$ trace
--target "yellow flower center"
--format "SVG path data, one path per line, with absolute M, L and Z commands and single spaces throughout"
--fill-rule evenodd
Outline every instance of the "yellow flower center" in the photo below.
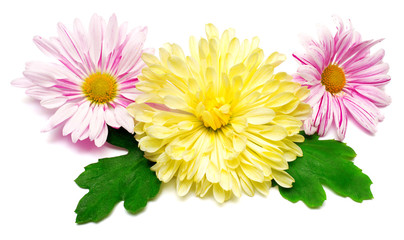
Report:
M 223 98 L 209 98 L 199 103 L 196 109 L 196 114 L 199 119 L 203 121 L 205 127 L 209 127 L 215 130 L 220 128 L 228 124 L 231 115 L 230 106 L 229 104 L 225 102 Z
M 342 68 L 341 68 L 337 65 L 332 64 L 325 68 L 322 74 L 321 75 L 321 82 L 325 87 L 327 91 L 334 94 L 340 92 L 346 84 L 346 80 L 344 72 Z
M 81 89 L 87 98 L 87 99 L 94 103 L 98 104 L 102 104 L 107 103 L 111 101 L 116 97 L 117 93 L 117 84 L 115 78 L 109 74 L 97 72 L 90 75 L 85 79 Z

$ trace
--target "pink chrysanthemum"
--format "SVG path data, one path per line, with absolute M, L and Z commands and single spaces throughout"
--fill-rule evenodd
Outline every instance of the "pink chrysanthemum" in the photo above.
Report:
M 373 134 L 376 130 L 376 124 L 384 118 L 378 108 L 389 105 L 391 101 L 390 97 L 385 94 L 381 87 L 389 82 L 390 78 L 387 74 L 389 68 L 388 64 L 382 62 L 384 55 L 384 50 L 382 49 L 371 55 L 370 48 L 382 40 L 375 40 L 362 41 L 360 34 L 353 29 L 351 25 L 345 27 L 341 19 L 337 18 L 338 23 L 337 32 L 334 37 L 327 28 L 321 29 L 318 42 L 311 39 L 305 38 L 303 43 L 306 53 L 292 55 L 301 63 L 294 80 L 311 90 L 310 97 L 305 101 L 313 107 L 312 117 L 304 121 L 304 129 L 307 134 L 313 134 L 317 132 L 321 137 L 326 134 L 334 121 L 336 126 L 338 139 L 343 140 L 345 136 L 348 118 L 348 113 L 359 124 Z
M 58 23 L 58 36 L 49 40 L 36 36 L 34 42 L 42 52 L 56 58 L 60 63 L 31 62 L 26 64 L 26 69 L 23 73 L 24 77 L 13 81 L 13 85 L 28 88 L 26 92 L 29 96 L 39 100 L 43 107 L 57 110 L 51 118 L 44 130 L 48 131 L 65 122 L 63 129 L 63 136 L 70 134 L 73 142 L 86 139 L 94 140 L 96 146 L 101 146 L 105 143 L 108 133 L 107 125 L 116 128 L 122 127 L 133 133 L 134 123 L 132 118 L 127 112 L 125 108 L 134 101 L 137 91 L 134 86 L 138 76 L 145 65 L 140 57 L 143 52 L 152 52 L 152 49 L 142 49 L 146 37 L 147 27 L 137 27 L 127 34 L 127 23 L 118 26 L 116 15 L 111 16 L 107 24 L 100 16 L 94 15 L 91 20 L 87 33 L 79 20 L 75 20 L 73 31 L 69 31 L 63 24 Z

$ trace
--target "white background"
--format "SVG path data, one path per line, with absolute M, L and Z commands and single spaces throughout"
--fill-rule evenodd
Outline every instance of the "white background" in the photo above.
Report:
M 404 190 L 403 183 L 403 140 L 404 56 L 403 12 L 397 1 L 291 1 L 218 1 L 134 1 L 103 0 L 91 1 L 52 1 L 37 0 L 33 1 L 9 1 L 1 3 L 0 74 L 1 133 L 0 156 L 0 239 L 225 239 L 370 239 L 403 239 Z M 130 26 L 147 25 L 150 32 L 145 46 L 159 48 L 164 42 L 174 42 L 179 44 L 187 51 L 189 35 L 204 36 L 204 23 L 215 23 L 221 32 L 229 27 L 235 28 L 238 37 L 244 39 L 259 35 L 266 57 L 273 51 L 285 53 L 289 59 L 277 69 L 294 74 L 298 65 L 291 55 L 294 51 L 302 49 L 298 39 L 299 33 L 316 34 L 316 25 L 325 25 L 335 31 L 331 15 L 336 14 L 345 19 L 351 19 L 355 28 L 367 39 L 386 38 L 372 50 L 382 48 L 386 50 L 385 62 L 389 62 L 392 81 L 384 90 L 393 97 L 393 104 L 381 110 L 385 115 L 385 120 L 379 124 L 377 133 L 373 136 L 363 132 L 350 122 L 345 141 L 358 153 L 354 163 L 372 178 L 374 199 L 360 204 L 346 198 L 342 198 L 327 190 L 327 200 L 321 209 L 309 209 L 301 202 L 294 204 L 282 198 L 276 188 L 271 189 L 268 197 L 257 195 L 252 198 L 247 196 L 219 205 L 212 198 L 200 199 L 191 194 L 184 198 L 177 197 L 173 184 L 163 185 L 159 195 L 138 215 L 129 215 L 124 209 L 122 203 L 118 204 L 112 214 L 99 224 L 76 225 L 74 209 L 79 200 L 88 191 L 79 188 L 73 180 L 84 170 L 84 166 L 94 162 L 99 158 L 114 156 L 124 153 L 107 145 L 100 149 L 87 142 L 73 145 L 68 137 L 61 137 L 61 128 L 45 134 L 39 131 L 53 112 L 40 107 L 38 103 L 24 94 L 24 90 L 12 87 L 9 81 L 21 76 L 26 61 L 38 60 L 53 61 L 41 53 L 33 44 L 32 37 L 37 34 L 45 37 L 56 36 L 56 25 L 59 21 L 71 28 L 75 17 L 80 18 L 86 25 L 94 12 L 108 19 L 112 13 L 117 13 L 119 23 L 128 21 Z

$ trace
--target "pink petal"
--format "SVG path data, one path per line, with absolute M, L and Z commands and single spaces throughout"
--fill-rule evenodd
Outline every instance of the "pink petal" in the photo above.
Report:
M 348 55 L 347 60 L 345 63 L 341 64 L 342 67 L 348 66 L 352 63 L 358 61 L 368 55 L 369 55 L 369 51 L 371 47 L 378 43 L 382 41 L 384 39 L 378 39 L 380 40 L 372 41 L 367 42 L 369 41 L 362 42 L 354 47 L 353 47 L 351 51 L 352 52 L 348 51 L 349 57 Z M 342 58 L 341 61 L 343 61 Z
M 345 137 L 347 126 L 347 119 L 348 121 L 347 113 L 345 107 L 338 97 L 335 97 L 331 99 L 334 101 L 334 120 L 336 125 L 337 131 L 337 139 L 340 141 L 342 141 Z
M 90 108 L 89 106 L 88 111 L 84 119 L 80 124 L 76 130 L 74 131 L 73 132 L 71 136 L 73 142 L 77 142 L 78 139 L 82 140 L 88 138 L 88 130 L 91 119 L 92 119 L 93 111 L 91 107 Z
M 61 45 L 64 49 L 71 59 L 77 62 L 83 62 L 82 58 L 81 53 L 77 47 L 77 45 L 76 41 L 72 36 L 72 35 L 62 23 L 59 23 L 57 26 L 58 34 Z
M 327 66 L 331 63 L 333 55 L 334 55 L 334 40 L 332 35 L 328 28 L 324 27 L 321 27 L 318 32 L 320 43 L 322 44 L 322 48 L 324 52 L 324 62 Z
M 77 85 L 81 85 L 82 81 L 82 79 L 65 67 L 58 64 L 53 63 L 37 62 L 30 62 L 26 63 L 26 72 L 33 72 L 37 74 L 40 74 L 47 75 L 55 79 L 55 85 L 58 79 L 68 79 L 68 81 Z
M 129 114 L 126 109 L 119 105 L 117 105 L 115 109 L 115 118 L 119 124 L 129 132 L 132 133 L 134 133 L 134 123 L 133 119 Z
M 96 65 L 96 68 L 101 68 L 102 60 L 102 49 L 104 34 L 104 28 L 103 19 L 97 15 L 95 13 L 91 19 L 89 29 L 89 51 L 92 62 Z
M 119 30 L 118 25 L 117 18 L 115 14 L 113 14 L 110 18 L 107 25 L 106 29 L 105 44 L 105 54 L 107 54 L 107 55 L 112 52 L 114 48 L 118 46 Z
M 311 65 L 316 68 L 317 71 L 322 72 L 322 71 L 325 67 L 324 66 L 324 57 L 320 49 L 316 46 L 312 45 L 307 53 L 307 54 L 304 55 L 304 59 Z
M 321 84 L 317 84 L 309 88 L 310 90 L 310 95 L 306 100 L 305 102 L 312 106 L 313 106 L 319 102 L 322 97 L 326 92 L 325 87 Z
M 47 97 L 47 98 L 42 99 L 40 103 L 41 105 L 42 106 L 46 108 L 51 109 L 57 108 L 61 106 L 65 103 L 66 103 L 67 99 L 66 97 L 62 97 L 50 98 Z
M 121 125 L 116 121 L 114 113 L 114 109 L 108 108 L 106 109 L 105 110 L 105 120 L 108 125 L 112 127 L 117 128 L 121 127 Z
M 380 115 L 376 112 L 370 107 L 365 103 L 357 98 L 353 98 L 349 96 L 346 96 L 343 102 L 346 108 L 351 114 L 358 123 L 366 129 L 372 133 L 376 133 L 376 125 L 378 121 L 378 115 Z
M 89 128 L 89 136 L 90 140 L 94 140 L 100 133 L 104 124 L 105 124 L 104 115 L 104 111 L 101 106 L 95 106 L 94 109 L 93 115 L 90 121 Z
M 389 65 L 386 63 L 381 63 L 362 70 L 354 73 L 350 73 L 346 76 L 348 76 L 351 78 L 359 79 L 378 75 L 382 75 L 387 74 L 387 73 L 389 70 Z
M 31 80 L 32 82 L 33 83 L 42 87 L 51 87 L 55 85 L 55 81 L 54 77 L 46 73 L 35 72 L 31 71 L 24 71 L 23 74 L 26 78 Z
M 336 36 L 335 34 L 335 39 L 336 43 L 338 41 L 340 36 L 344 30 L 345 30 L 343 21 L 342 20 L 339 16 L 335 15 L 332 16 L 332 17 L 337 26 L 337 31 L 338 29 Z
M 95 145 L 98 147 L 99 147 L 103 146 L 106 141 L 108 134 L 108 130 L 107 125 L 104 124 L 104 126 L 102 130 L 98 136 L 96 137 L 94 141 L 95 141 Z
M 58 91 L 56 89 L 50 88 L 46 88 L 35 86 L 27 89 L 25 93 L 31 97 L 32 97 L 38 100 L 42 100 L 46 98 L 59 97 L 63 95 Z
M 19 79 L 14 79 L 11 83 L 13 86 L 23 88 L 28 88 L 34 86 L 34 85 L 31 80 L 30 80 L 26 78 L 17 78 Z
M 316 43 L 313 39 L 313 38 L 308 35 L 304 34 L 299 34 L 298 39 L 300 43 L 305 49 L 306 51 L 308 50 L 310 46 L 315 45 Z
M 82 124 L 89 110 L 89 105 L 91 104 L 87 101 L 86 101 L 79 106 L 76 112 L 66 123 L 63 128 L 63 136 L 65 136 L 71 133 L 79 128 L 80 124 Z
M 74 34 L 75 38 L 77 41 L 78 45 L 76 46 L 82 54 L 83 58 L 83 63 L 89 71 L 90 70 L 95 71 L 95 65 L 91 60 L 89 53 L 88 35 L 83 26 L 80 20 L 76 19 L 74 22 Z
M 76 104 L 71 103 L 67 103 L 59 108 L 55 113 L 55 114 L 51 116 L 49 120 L 47 126 L 41 131 L 48 131 L 54 128 L 64 121 L 69 118 L 77 111 L 78 107 Z
M 44 39 L 38 36 L 35 36 L 33 40 L 34 42 L 37 46 L 44 54 L 58 58 L 60 57 L 60 52 L 58 47 L 50 41 L 46 39 Z
M 312 135 L 317 131 L 317 127 L 316 127 L 312 124 L 312 120 L 310 119 L 308 119 L 304 121 L 303 127 L 305 131 L 306 134 L 308 135 Z
M 117 43 L 116 45 L 118 46 L 122 44 L 124 44 L 122 43 L 126 40 L 127 34 L 127 30 L 128 24 L 129 23 L 125 22 L 123 23 L 119 26 L 118 39 Z
M 353 36 L 353 30 L 349 30 L 347 31 L 342 33 L 335 45 L 335 55 L 333 61 L 337 63 L 338 64 L 340 64 L 341 60 L 349 49 L 352 44 Z
M 144 48 L 143 50 L 143 54 L 144 53 L 154 54 L 155 53 L 155 49 L 153 48 Z
M 322 119 L 323 107 L 326 103 L 324 95 L 321 98 L 318 103 L 313 106 L 312 122 L 315 127 L 318 127 Z
M 381 75 L 377 75 L 365 77 L 361 77 L 355 78 L 357 77 L 348 78 L 347 81 L 347 85 L 355 86 L 356 85 L 365 85 L 365 84 L 373 86 L 381 86 L 387 84 L 391 79 L 392 78 L 388 75 L 382 74 Z
M 309 83 L 307 84 L 316 84 L 320 82 L 321 80 L 321 74 L 313 66 L 309 65 L 302 65 L 298 67 L 297 73 Z
M 325 95 L 324 93 L 324 97 L 323 101 L 325 101 L 322 109 L 322 113 L 321 120 L 318 127 L 318 132 L 319 136 L 324 136 L 328 131 L 333 121 L 333 112 L 334 107 L 332 103 L 332 101 L 333 95 L 328 92 L 327 91 Z
M 298 83 L 302 85 L 303 86 L 309 86 L 311 85 L 307 83 L 306 79 L 304 79 L 304 78 L 297 74 L 293 74 L 292 77 L 293 75 L 293 81 Z
M 126 98 L 130 100 L 134 101 L 139 94 L 142 94 L 142 92 L 133 87 L 132 88 L 126 89 L 120 91 L 120 95 L 121 95 Z
M 353 62 L 353 63 L 346 66 L 344 68 L 345 73 L 353 74 L 359 71 L 361 71 L 377 64 L 381 63 L 383 58 L 385 54 L 385 52 L 382 48 L 372 55 L 366 57 L 360 61 Z
M 87 127 L 79 138 L 80 141 L 84 140 L 88 138 L 89 138 L 89 127 Z
M 376 106 L 380 107 L 384 107 L 390 104 L 391 102 L 391 97 L 387 95 L 384 91 L 378 88 L 373 86 L 363 85 L 357 85 L 356 87 L 355 85 L 355 90 L 364 97 L 368 99 L 373 102 Z
M 140 59 L 144 42 L 146 38 L 146 34 L 142 32 L 139 32 L 139 33 L 132 37 L 123 50 L 122 54 L 122 58 L 118 69 L 118 75 L 131 71 L 138 62 Z

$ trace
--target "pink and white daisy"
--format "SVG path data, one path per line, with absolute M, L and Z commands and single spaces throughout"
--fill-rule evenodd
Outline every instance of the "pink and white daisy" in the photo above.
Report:
M 79 20 L 75 20 L 73 30 L 69 31 L 63 24 L 59 23 L 57 28 L 59 36 L 49 39 L 45 39 L 38 36 L 34 37 L 34 42 L 42 52 L 57 59 L 59 63 L 32 62 L 26 64 L 26 69 L 23 73 L 24 77 L 13 81 L 12 85 L 27 88 L 26 94 L 38 100 L 43 107 L 56 110 L 43 131 L 51 130 L 64 122 L 63 135 L 71 134 L 72 142 L 89 138 L 97 146 L 101 146 L 105 143 L 108 133 L 108 125 L 115 128 L 123 127 L 132 134 L 134 130 L 133 118 L 126 112 L 126 107 L 133 102 L 137 93 L 135 86 L 137 76 L 145 65 L 140 58 L 143 52 L 153 53 L 153 49 L 143 49 L 147 31 L 147 27 L 137 27 L 127 34 L 127 24 L 118 25 L 116 16 L 112 15 L 107 24 L 101 17 L 93 15 L 87 32 Z
M 341 19 L 336 18 L 339 25 L 336 33 L 333 37 L 328 29 L 324 28 L 319 32 L 319 42 L 305 37 L 303 42 L 306 52 L 302 54 L 296 53 L 292 55 L 301 63 L 294 80 L 310 89 L 310 97 L 305 101 L 313 107 L 312 117 L 306 120 L 303 125 L 306 133 L 311 135 L 316 132 L 323 137 L 328 131 L 333 122 L 336 127 L 338 140 L 344 140 L 349 116 L 371 133 L 375 133 L 377 123 L 383 119 L 379 109 L 390 104 L 391 100 L 389 96 L 384 93 L 382 87 L 390 81 L 390 76 L 386 75 L 389 69 L 388 64 L 382 62 L 384 55 L 384 50 L 382 49 L 370 55 L 370 48 L 383 40 L 371 40 L 363 41 L 359 33 L 353 29 L 351 24 L 345 27 Z

